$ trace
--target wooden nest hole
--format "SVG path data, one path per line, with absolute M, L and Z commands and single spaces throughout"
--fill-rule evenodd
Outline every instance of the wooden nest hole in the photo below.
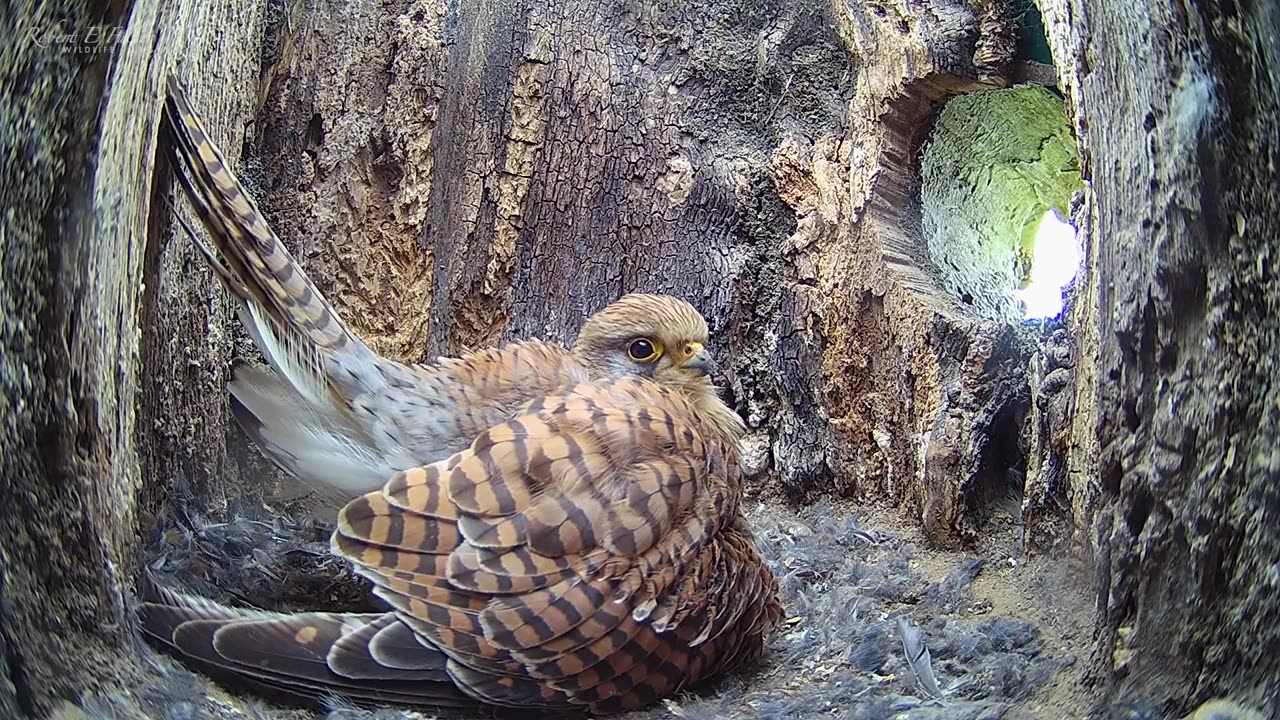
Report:
M 921 83 L 885 116 L 886 141 L 896 151 L 885 153 L 872 207 L 879 227 L 885 262 L 902 283 L 951 315 L 1001 322 L 1055 317 L 1062 311 L 1061 294 L 1079 264 L 1080 252 L 1070 220 L 1073 196 L 1083 188 L 1076 144 L 1061 98 L 1042 86 L 991 88 L 955 82 Z

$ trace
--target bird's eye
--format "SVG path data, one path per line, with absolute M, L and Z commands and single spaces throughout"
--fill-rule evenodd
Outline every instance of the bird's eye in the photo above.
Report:
M 644 338 L 632 340 L 627 347 L 627 353 L 630 359 L 636 362 L 647 363 L 655 360 L 659 357 L 660 352 L 651 340 Z

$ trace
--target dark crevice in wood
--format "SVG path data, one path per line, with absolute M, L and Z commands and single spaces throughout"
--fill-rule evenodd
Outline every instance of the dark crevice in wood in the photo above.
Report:
M 1024 430 L 1028 407 L 1022 398 L 1014 397 L 995 413 L 983 431 L 986 436 L 986 443 L 980 454 L 976 473 L 977 489 L 970 497 L 970 504 L 979 528 L 995 513 L 1004 513 L 1020 523 L 1025 489 L 1026 455 Z

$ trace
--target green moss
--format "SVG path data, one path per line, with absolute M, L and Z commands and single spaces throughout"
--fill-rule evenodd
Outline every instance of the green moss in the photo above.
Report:
M 1009 319 L 1018 316 L 1008 292 L 1027 281 L 1036 230 L 1045 212 L 1051 208 L 1066 219 L 1072 194 L 1082 186 L 1075 139 L 1067 122 L 1063 101 L 1043 88 L 1030 87 L 975 93 L 954 98 L 943 109 L 922 159 L 922 204 L 925 235 L 931 256 L 941 272 L 946 287 L 984 316 Z

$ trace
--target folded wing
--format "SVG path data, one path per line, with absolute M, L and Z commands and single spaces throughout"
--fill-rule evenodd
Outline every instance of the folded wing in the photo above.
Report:
M 704 436 L 689 405 L 677 393 L 640 379 L 625 379 L 602 385 L 579 385 L 529 405 L 524 413 L 481 434 L 468 449 L 441 462 L 400 473 L 381 490 L 351 502 L 343 511 L 333 542 L 335 551 L 351 560 L 404 622 L 450 656 L 450 672 L 465 692 L 492 702 L 586 705 L 600 712 L 641 706 L 760 653 L 762 633 L 779 618 L 774 581 L 747 537 L 736 528 L 738 485 L 736 461 L 727 440 Z M 505 678 L 529 679 L 528 696 L 492 695 Z

